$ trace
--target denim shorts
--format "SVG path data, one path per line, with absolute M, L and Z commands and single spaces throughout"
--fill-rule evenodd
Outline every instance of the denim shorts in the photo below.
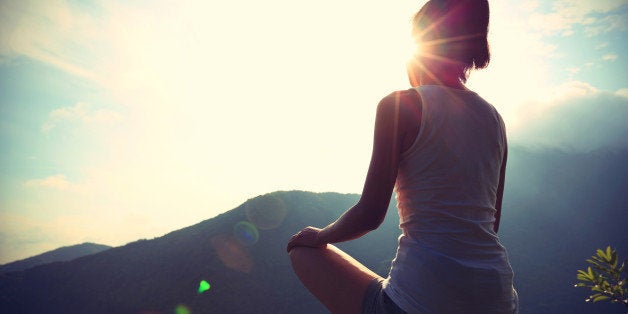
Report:
M 387 295 L 383 290 L 382 284 L 383 280 L 379 278 L 376 278 L 371 281 L 365 293 L 362 304 L 362 314 L 402 314 L 407 313 L 399 308 Z
M 404 314 L 406 313 L 393 302 L 383 290 L 382 284 L 383 280 L 378 278 L 371 281 L 365 293 L 362 304 L 362 314 Z M 513 287 L 513 314 L 519 314 L 519 299 L 516 291 Z

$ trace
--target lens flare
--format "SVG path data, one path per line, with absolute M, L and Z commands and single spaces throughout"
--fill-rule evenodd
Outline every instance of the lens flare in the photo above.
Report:
M 253 267 L 253 263 L 245 247 L 241 244 L 231 235 L 221 234 L 223 235 L 218 235 L 211 238 L 211 244 L 220 259 L 225 266 L 234 270 L 246 273 L 249 273 Z
M 250 223 L 245 221 L 241 221 L 234 226 L 233 231 L 234 237 L 241 243 L 246 246 L 251 246 L 255 244 L 259 239 L 259 233 L 257 229 L 254 225 Z
M 180 304 L 175 307 L 175 314 L 191 314 L 191 312 L 189 308 L 187 306 Z
M 284 202 L 279 198 L 273 195 L 262 195 L 264 196 L 259 196 L 248 201 L 245 206 L 246 215 L 248 220 L 258 228 L 264 230 L 274 229 L 280 226 L 283 222 L 287 214 L 287 208 Z
M 202 280 L 199 284 L 198 293 L 201 294 L 206 291 L 210 289 L 211 286 L 210 285 L 206 280 Z

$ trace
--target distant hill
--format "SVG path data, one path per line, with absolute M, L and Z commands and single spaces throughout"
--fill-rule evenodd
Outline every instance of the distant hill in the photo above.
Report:
M 626 226 L 628 211 L 628 150 L 601 150 L 584 153 L 563 151 L 554 149 L 538 150 L 514 146 L 510 148 L 504 204 L 504 215 L 499 237 L 509 251 L 512 265 L 515 271 L 515 284 L 521 300 L 521 313 L 626 313 L 626 309 L 619 305 L 600 302 L 593 304 L 582 301 L 591 293 L 582 288 L 572 288 L 576 282 L 576 269 L 584 269 L 589 265 L 584 261 L 595 253 L 595 249 L 610 245 L 617 249 L 621 258 L 628 258 L 628 234 Z
M 151 240 L 142 240 L 70 261 L 42 265 L 23 271 L 0 275 L 0 313 L 308 313 L 326 313 L 325 309 L 303 288 L 291 270 L 285 250 L 286 240 L 305 225 L 322 226 L 332 221 L 358 200 L 358 195 L 292 191 L 271 193 L 251 199 L 240 206 L 219 216 Z M 500 237 L 509 251 L 521 302 L 521 313 L 624 313 L 625 309 L 620 305 L 584 303 L 587 291 L 574 288 L 576 270 L 587 266 L 585 260 L 598 248 L 609 244 L 617 248 L 621 257 L 626 258 L 628 253 L 625 223 L 628 202 L 625 188 L 628 184 L 628 151 L 581 153 L 533 150 L 512 146 L 510 156 L 503 216 Z M 339 246 L 385 277 L 395 250 L 398 233 L 396 210 L 391 206 L 382 227 L 364 237 Z M 199 294 L 197 290 L 202 279 L 211 285 L 208 290 Z
M 15 271 L 24 270 L 35 266 L 55 262 L 68 261 L 80 257 L 100 252 L 111 248 L 110 246 L 92 243 L 83 243 L 76 245 L 63 247 L 50 251 L 28 258 L 5 264 L 0 266 L 0 274 Z
M 321 226 L 330 222 L 355 202 L 359 196 L 330 193 L 318 194 L 294 191 L 290 192 L 277 192 L 254 198 L 234 209 L 216 217 L 152 240 L 142 240 L 70 261 L 39 266 L 25 271 L 8 273 L 0 277 L 0 313 L 173 313 L 177 306 L 185 306 L 193 313 L 322 313 L 325 309 L 307 293 L 291 270 L 285 248 L 287 240 L 302 227 L 309 224 Z M 391 211 L 387 222 L 378 232 L 350 245 L 356 255 L 369 257 L 366 264 L 385 273 L 395 250 L 396 238 L 398 233 L 395 214 Z M 201 280 L 207 280 L 211 288 L 202 294 L 197 292 Z

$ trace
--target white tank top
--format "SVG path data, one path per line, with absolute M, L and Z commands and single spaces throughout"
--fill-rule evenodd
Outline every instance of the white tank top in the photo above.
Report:
M 494 107 L 472 91 L 455 89 L 436 85 L 416 87 L 422 101 L 421 109 L 422 117 L 419 133 L 411 147 L 402 154 L 395 188 L 402 232 L 396 257 L 393 261 L 389 276 L 384 284 L 384 291 L 401 308 L 410 313 L 512 313 L 516 306 L 512 284 L 513 273 L 504 248 L 493 230 L 496 196 L 502 162 L 506 146 L 505 126 L 502 119 Z

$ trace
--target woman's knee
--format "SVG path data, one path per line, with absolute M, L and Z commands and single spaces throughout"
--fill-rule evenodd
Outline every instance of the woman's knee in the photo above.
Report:
M 312 260 L 313 255 L 317 253 L 320 254 L 319 252 L 314 252 L 321 249 L 305 247 L 295 247 L 290 250 L 289 255 L 293 268 L 297 267 Z
M 301 251 L 301 247 L 293 247 L 288 253 L 289 256 L 292 264 L 294 265 L 296 261 L 298 261 L 301 257 L 302 253 Z

